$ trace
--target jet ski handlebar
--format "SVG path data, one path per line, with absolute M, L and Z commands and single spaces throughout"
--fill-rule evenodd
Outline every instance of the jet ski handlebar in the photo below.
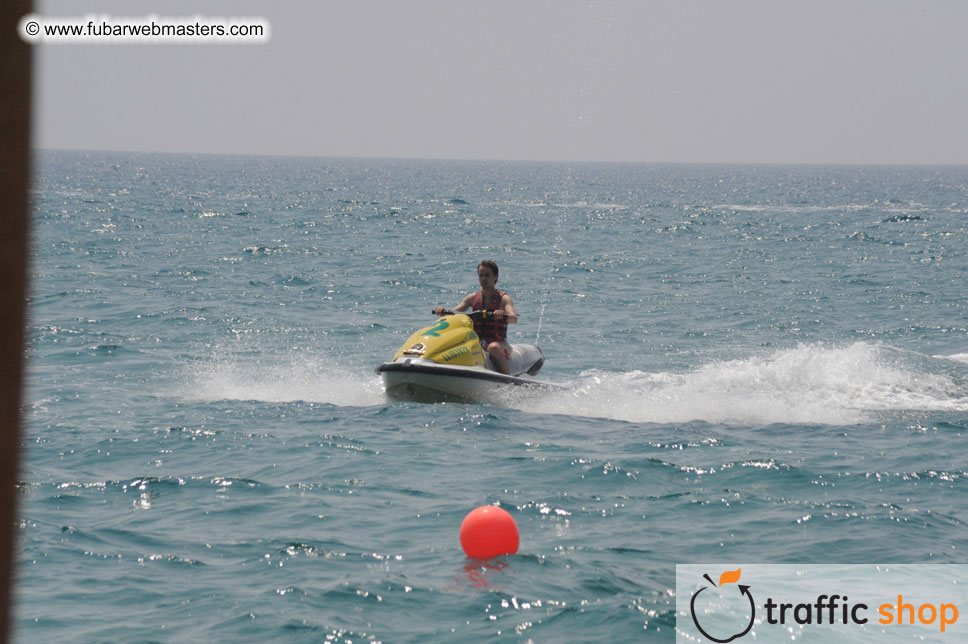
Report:
M 475 310 L 461 313 L 468 316 L 472 321 L 478 321 L 489 317 L 493 317 L 493 312 L 489 312 L 485 310 Z M 458 314 L 450 310 L 441 310 L 439 314 L 441 316 L 448 316 Z M 433 309 L 432 313 L 437 315 L 437 309 Z

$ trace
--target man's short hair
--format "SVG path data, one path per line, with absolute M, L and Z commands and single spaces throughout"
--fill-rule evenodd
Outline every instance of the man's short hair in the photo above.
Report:
M 479 267 L 482 266 L 489 268 L 493 273 L 496 279 L 499 275 L 499 270 L 497 265 L 494 261 L 490 260 L 482 260 L 479 265 Z

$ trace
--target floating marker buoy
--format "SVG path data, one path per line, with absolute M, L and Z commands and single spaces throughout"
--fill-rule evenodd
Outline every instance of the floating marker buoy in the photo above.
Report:
M 469 558 L 485 559 L 510 554 L 516 554 L 519 546 L 519 536 L 517 527 L 513 517 L 506 511 L 496 506 L 486 505 L 472 510 L 463 520 L 460 530 L 460 538 L 461 546 Z

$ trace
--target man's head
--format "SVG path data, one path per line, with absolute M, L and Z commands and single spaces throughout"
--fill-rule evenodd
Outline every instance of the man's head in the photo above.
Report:
M 478 269 L 480 270 L 481 267 L 485 267 L 490 269 L 496 279 L 499 274 L 499 270 L 497 265 L 494 261 L 490 260 L 482 260 L 479 265 Z
M 498 275 L 498 267 L 494 261 L 490 260 L 482 260 L 478 267 L 478 275 L 481 286 L 487 288 L 492 288 L 497 281 Z

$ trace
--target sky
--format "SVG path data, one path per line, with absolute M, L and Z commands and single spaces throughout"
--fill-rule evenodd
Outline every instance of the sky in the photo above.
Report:
M 44 16 L 258 16 L 269 22 L 272 36 L 266 44 L 35 44 L 33 141 L 36 148 L 322 156 L 635 162 L 968 164 L 968 3 L 963 0 L 611 0 L 336 0 L 268 3 L 245 0 L 36 0 L 34 13 Z

